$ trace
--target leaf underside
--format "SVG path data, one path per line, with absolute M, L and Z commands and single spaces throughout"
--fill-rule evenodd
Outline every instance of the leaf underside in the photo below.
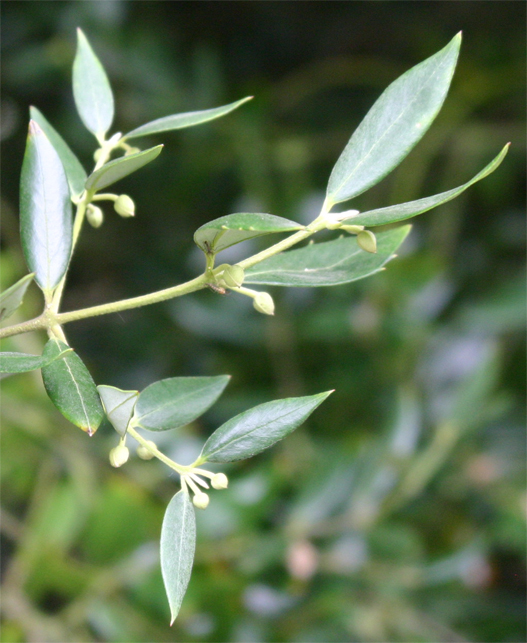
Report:
M 30 273 L 21 278 L 21 279 L 0 294 L 0 321 L 8 318 L 19 308 L 23 301 L 23 298 L 29 285 L 35 276 L 34 273 Z
M 97 389 L 101 398 L 106 415 L 108 419 L 116 431 L 122 436 L 126 433 L 127 428 L 134 411 L 135 405 L 139 395 L 139 391 L 133 390 L 122 390 L 115 387 L 104 385 L 98 385 Z

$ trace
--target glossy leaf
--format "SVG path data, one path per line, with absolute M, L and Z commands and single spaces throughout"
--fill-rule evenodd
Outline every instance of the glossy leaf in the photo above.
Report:
M 71 350 L 68 346 L 65 351 L 57 352 L 54 347 L 54 340 L 49 340 L 46 344 L 42 355 L 34 355 L 15 352 L 4 352 L 0 353 L 0 373 L 7 373 L 11 374 L 18 373 L 27 372 L 41 368 L 47 365 L 66 354 Z
M 489 175 L 500 165 L 508 151 L 509 145 L 508 143 L 495 158 L 481 171 L 469 181 L 461 186 L 439 194 L 405 203 L 364 212 L 362 212 L 350 218 L 345 220 L 345 223 L 369 226 L 373 226 L 382 225 L 399 221 L 412 217 L 432 209 L 455 198 L 475 183 Z
M 209 438 L 205 444 L 199 459 L 200 462 L 230 462 L 248 458 L 266 449 L 285 437 L 306 420 L 310 415 L 333 391 L 329 391 L 316 395 L 278 400 L 262 404 L 240 414 L 230 420 L 217 429 Z
M 29 285 L 35 276 L 34 273 L 30 273 L 8 288 L 0 294 L 0 321 L 8 318 L 14 313 L 23 302 L 23 298 Z
M 400 163 L 426 132 L 442 106 L 451 82 L 458 56 L 462 33 L 458 33 L 445 48 L 408 71 L 391 84 L 378 99 L 355 131 L 332 171 L 328 184 L 327 199 L 330 204 L 347 200 L 365 191 L 377 183 Z
M 59 156 L 38 124 L 30 120 L 29 131 L 22 168 L 20 190 L 20 220 L 22 245 L 25 258 L 31 272 L 35 273 L 35 281 L 46 292 L 51 292 L 65 274 L 70 257 L 72 245 L 72 215 L 69 189 L 62 163 Z
M 268 234 L 298 230 L 304 227 L 295 222 L 271 214 L 257 213 L 236 213 L 216 219 L 201 226 L 194 234 L 194 242 L 205 252 L 215 254 L 231 246 L 246 240 Z
M 289 251 L 269 258 L 246 270 L 244 284 L 276 285 L 309 287 L 339 285 L 367 277 L 376 273 L 390 260 L 409 232 L 411 226 L 407 225 L 395 229 L 377 233 L 377 254 L 367 253 L 359 247 L 355 237 L 347 236 L 331 241 L 311 244 L 299 249 Z
M 69 186 L 71 196 L 75 197 L 81 194 L 84 190 L 85 182 L 87 178 L 86 172 L 77 158 L 59 133 L 52 126 L 38 109 L 34 107 L 30 107 L 30 116 L 41 128 L 46 135 L 58 154 L 62 162 Z
M 112 124 L 114 113 L 114 99 L 108 78 L 100 61 L 93 51 L 87 39 L 81 29 L 77 29 L 77 50 L 73 65 L 73 94 L 78 113 L 87 129 L 98 137 L 103 137 Z
M 133 154 L 127 156 L 123 156 L 107 163 L 89 176 L 86 182 L 86 189 L 91 192 L 95 192 L 112 184 L 124 177 L 134 172 L 155 159 L 161 152 L 163 145 L 159 145 L 155 147 Z
M 223 116 L 229 113 L 253 98 L 247 97 L 238 101 L 216 108 L 191 112 L 176 114 L 160 118 L 139 127 L 126 134 L 123 138 L 128 139 L 155 134 L 162 132 L 185 128 L 201 124 Z
M 114 428 L 120 435 L 124 435 L 134 411 L 135 405 L 139 395 L 139 391 L 133 390 L 122 390 L 115 387 L 103 385 L 98 385 L 97 389 L 101 398 L 106 415 L 108 419 Z
M 172 625 L 178 614 L 189 582 L 194 558 L 196 538 L 196 526 L 194 508 L 187 492 L 179 491 L 171 500 L 166 510 L 162 525 L 160 547 L 160 556 L 162 575 L 171 611 L 171 620 L 170 625 Z
M 42 377 L 48 396 L 60 412 L 71 422 L 92 436 L 104 418 L 104 411 L 96 387 L 88 370 L 78 355 L 72 350 L 59 359 L 42 368 Z M 52 340 L 52 353 L 57 355 L 69 348 L 66 344 L 58 340 Z
M 229 376 L 223 375 L 212 377 L 177 377 L 161 380 L 150 385 L 140 393 L 135 409 L 133 423 L 136 426 L 153 431 L 160 431 L 178 428 L 190 423 L 200 416 L 216 401 L 223 391 L 229 380 Z

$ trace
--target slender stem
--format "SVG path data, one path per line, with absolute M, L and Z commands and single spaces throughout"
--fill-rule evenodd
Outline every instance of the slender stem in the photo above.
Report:
M 130 435 L 139 443 L 161 461 L 181 475 L 187 474 L 189 467 L 181 465 L 171 460 L 155 447 L 147 440 L 142 437 L 133 427 L 129 426 L 126 432 Z

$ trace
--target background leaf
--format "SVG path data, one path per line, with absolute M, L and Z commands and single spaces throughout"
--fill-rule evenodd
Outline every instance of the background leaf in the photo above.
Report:
M 42 368 L 42 375 L 47 394 L 58 409 L 68 420 L 90 435 L 94 434 L 105 416 L 96 387 L 88 370 L 78 355 L 72 350 L 61 359 L 57 360 Z M 68 345 L 58 340 L 52 340 L 50 353 L 57 355 L 68 349 Z
M 114 113 L 114 99 L 108 78 L 100 61 L 93 51 L 86 37 L 81 29 L 77 29 L 77 50 L 73 65 L 73 94 L 78 113 L 88 130 L 98 137 L 103 137 L 112 124 Z
M 25 259 L 31 272 L 35 273 L 35 281 L 45 291 L 50 292 L 60 281 L 66 271 L 70 256 L 72 243 L 72 220 L 71 205 L 67 180 L 60 158 L 48 139 L 37 123 L 31 120 L 22 169 L 20 187 L 20 215 L 21 237 Z
M 123 139 L 128 139 L 174 130 L 185 128 L 201 124 L 225 115 L 229 113 L 253 98 L 247 97 L 235 102 L 216 108 L 198 111 L 176 114 L 160 118 L 136 128 L 124 136 Z
M 230 377 L 226 375 L 211 377 L 177 377 L 165 379 L 154 383 L 149 386 L 140 393 L 135 409 L 133 424 L 152 431 L 175 429 L 190 423 L 205 412 L 219 397 L 229 381 Z
M 354 133 L 337 162 L 330 176 L 327 192 L 327 199 L 332 204 L 347 200 L 363 192 L 386 176 L 409 152 L 427 131 L 440 109 L 448 91 L 457 61 L 461 40 L 459 32 L 445 48 L 408 71 L 391 84 L 378 99 Z
M 65 352 L 69 352 L 70 348 L 66 348 L 66 351 L 58 352 L 54 350 L 54 340 L 49 340 L 46 344 L 42 355 L 33 355 L 15 352 L 4 352 L 0 353 L 0 373 L 8 373 L 12 374 L 17 373 L 27 372 L 41 368 L 49 364 L 62 356 Z
M 359 247 L 355 237 L 347 236 L 332 241 L 310 244 L 302 248 L 285 252 L 265 260 L 248 269 L 245 273 L 244 284 L 293 286 L 308 287 L 338 285 L 364 278 L 376 273 L 388 262 L 409 233 L 411 226 L 407 225 L 394 229 L 377 233 L 377 254 L 367 253 Z
M 302 225 L 274 215 L 262 213 L 236 213 L 216 219 L 201 226 L 194 234 L 194 241 L 204 252 L 208 252 L 209 247 L 214 254 L 231 246 L 246 240 L 268 234 L 303 229 Z
M 134 172 L 155 159 L 160 153 L 163 148 L 163 144 L 134 154 L 123 156 L 107 163 L 89 176 L 86 182 L 86 189 L 94 192 L 112 184 L 124 177 Z
M 122 390 L 115 387 L 104 385 L 98 385 L 97 389 L 101 398 L 108 419 L 114 428 L 120 435 L 124 435 L 126 431 L 131 418 L 139 395 L 139 391 L 133 390 Z
M 179 490 L 172 499 L 167 507 L 162 526 L 160 546 L 161 570 L 171 612 L 171 626 L 178 615 L 190 578 L 194 557 L 196 537 L 196 528 L 194 508 L 187 492 Z
M 261 452 L 285 437 L 306 420 L 310 415 L 333 391 L 322 393 L 311 396 L 283 399 L 261 404 L 238 415 L 219 427 L 209 438 L 203 448 L 200 458 L 200 462 L 229 462 L 248 458 Z
M 10 287 L 0 294 L 0 321 L 8 318 L 14 313 L 23 302 L 23 298 L 29 285 L 35 276 L 34 272 L 26 275 Z

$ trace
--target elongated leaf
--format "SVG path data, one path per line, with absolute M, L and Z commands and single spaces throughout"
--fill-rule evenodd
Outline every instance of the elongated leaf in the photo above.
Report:
M 163 144 L 156 147 L 126 156 L 121 157 L 107 163 L 88 177 L 85 185 L 87 190 L 94 192 L 104 188 L 114 183 L 124 177 L 134 172 L 155 159 L 160 153 L 163 148 Z
M 475 183 L 489 175 L 500 165 L 508 151 L 509 145 L 508 143 L 495 158 L 481 171 L 469 181 L 461 186 L 439 194 L 405 203 L 364 212 L 345 220 L 348 224 L 371 226 L 382 225 L 399 221 L 412 217 L 432 209 L 455 198 Z
M 46 344 L 42 355 L 34 355 L 15 352 L 4 352 L 0 353 L 0 373 L 8 373 L 12 374 L 32 371 L 46 366 L 69 352 L 71 349 L 67 348 L 65 351 L 59 352 L 55 351 L 54 346 L 54 340 L 49 340 Z
M 65 171 L 69 186 L 71 196 L 75 197 L 79 195 L 84 191 L 84 187 L 87 176 L 86 172 L 78 159 L 58 132 L 52 126 L 38 109 L 32 106 L 30 109 L 30 118 L 37 122 L 55 149 L 61 160 Z
M 458 33 L 445 48 L 408 71 L 391 84 L 378 99 L 355 131 L 332 171 L 328 184 L 327 199 L 332 204 L 344 201 L 363 192 L 378 182 L 399 164 L 426 132 L 442 106 L 451 82 L 458 56 L 462 33 Z
M 67 419 L 90 435 L 94 434 L 105 416 L 96 387 L 88 370 L 78 355 L 72 350 L 64 355 L 62 359 L 57 360 L 42 368 L 43 381 L 48 395 L 56 407 Z M 52 353 L 59 354 L 70 348 L 66 344 L 58 340 L 52 340 Z
M 196 537 L 196 528 L 194 508 L 187 492 L 179 491 L 172 499 L 167 508 L 162 525 L 160 547 L 160 557 L 162 574 L 171 612 L 171 626 L 178 615 L 190 578 L 194 558 Z
M 115 387 L 103 385 L 98 385 L 97 389 L 101 398 L 108 419 L 114 428 L 120 435 L 124 435 L 127 429 L 131 418 L 139 395 L 139 391 L 133 390 L 122 390 Z
M 393 254 L 405 239 L 412 226 L 407 225 L 377 234 L 377 254 L 372 254 L 360 249 L 355 237 L 347 236 L 332 241 L 313 244 L 273 256 L 246 270 L 244 284 L 276 285 L 309 287 L 339 285 L 367 277 L 376 273 L 392 258 Z
M 302 229 L 304 227 L 292 221 L 274 215 L 262 213 L 236 213 L 216 219 L 201 226 L 194 234 L 194 241 L 204 252 L 215 254 L 231 246 L 246 240 L 268 234 Z
M 160 118 L 139 127 L 126 134 L 123 138 L 128 139 L 174 130 L 185 128 L 201 124 L 223 116 L 229 113 L 253 98 L 247 97 L 230 104 L 212 109 L 176 114 Z
M 306 420 L 310 414 L 334 391 L 328 391 L 317 395 L 279 400 L 262 404 L 240 414 L 230 420 L 217 429 L 210 437 L 205 444 L 199 459 L 200 462 L 229 462 L 248 458 L 266 449 L 285 437 Z
M 20 191 L 20 219 L 22 246 L 25 258 L 31 272 L 35 273 L 35 280 L 41 289 L 49 293 L 59 283 L 67 268 L 71 252 L 72 242 L 72 212 L 67 179 L 59 156 L 38 124 L 30 120 L 28 138 L 22 167 Z
M 149 386 L 140 393 L 134 412 L 133 424 L 152 431 L 160 431 L 178 428 L 191 422 L 201 415 L 216 401 L 223 391 L 231 376 L 222 375 L 213 377 L 178 377 L 165 379 L 154 383 Z
M 18 308 L 22 304 L 24 296 L 28 287 L 35 275 L 34 273 L 30 273 L 22 278 L 3 292 L 0 295 L 0 321 L 6 319 L 12 315 Z
M 114 99 L 108 78 L 100 61 L 93 51 L 87 39 L 82 31 L 77 29 L 77 50 L 73 65 L 73 94 L 78 113 L 87 129 L 98 137 L 103 137 L 112 124 L 114 113 Z

